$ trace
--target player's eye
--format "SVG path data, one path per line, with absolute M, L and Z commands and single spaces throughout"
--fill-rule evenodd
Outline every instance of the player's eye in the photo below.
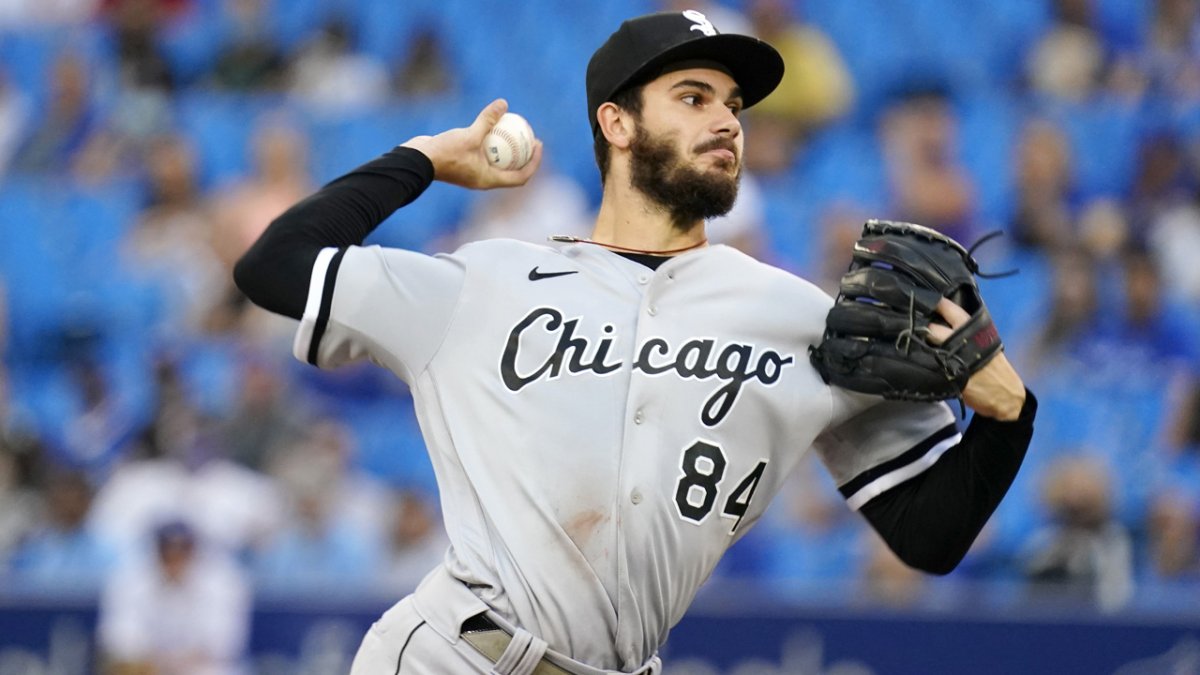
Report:
M 687 94 L 680 97 L 680 101 L 690 106 L 697 106 L 702 104 L 702 99 L 700 95 L 696 94 Z
M 736 118 L 741 112 L 743 106 L 740 102 L 734 102 L 726 104 L 728 108 Z

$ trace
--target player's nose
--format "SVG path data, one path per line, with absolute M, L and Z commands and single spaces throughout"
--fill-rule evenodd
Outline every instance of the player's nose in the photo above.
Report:
M 710 131 L 715 134 L 732 138 L 737 138 L 741 133 L 742 129 L 740 121 L 738 117 L 731 108 L 723 106 L 718 106 L 719 110 L 714 118 Z

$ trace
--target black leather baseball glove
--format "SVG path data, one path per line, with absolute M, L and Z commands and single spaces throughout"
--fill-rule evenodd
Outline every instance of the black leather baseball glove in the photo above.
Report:
M 978 290 L 975 276 L 983 276 L 971 252 L 952 239 L 927 227 L 903 222 L 869 220 L 855 245 L 850 270 L 842 277 L 836 302 L 828 314 L 822 344 L 810 348 L 810 361 L 827 383 L 855 391 L 880 395 L 890 399 L 928 401 L 960 398 L 969 378 L 1002 349 L 1001 340 Z M 930 322 L 945 323 L 935 308 L 942 297 L 957 303 L 971 318 L 939 346 L 928 340 Z

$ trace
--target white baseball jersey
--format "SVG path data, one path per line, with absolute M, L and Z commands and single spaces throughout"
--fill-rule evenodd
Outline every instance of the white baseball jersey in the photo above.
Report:
M 505 618 L 547 641 L 551 648 L 599 668 L 633 669 L 653 655 L 728 547 L 758 519 L 787 474 L 811 446 L 817 450 L 853 507 L 922 471 L 956 441 L 953 415 L 945 404 L 894 403 L 829 388 L 808 363 L 807 348 L 820 340 L 831 298 L 815 286 L 725 246 L 712 246 L 673 257 L 655 271 L 596 245 L 581 244 L 555 249 L 506 239 L 468 244 L 454 254 L 433 256 L 372 246 L 324 250 L 318 257 L 294 351 L 297 357 L 325 368 L 368 357 L 408 382 L 438 481 L 449 540 L 448 569 Z

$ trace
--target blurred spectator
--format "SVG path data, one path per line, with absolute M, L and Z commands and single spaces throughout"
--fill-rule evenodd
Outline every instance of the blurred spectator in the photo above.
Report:
M 12 569 L 18 583 L 57 590 L 97 591 L 115 560 L 115 549 L 89 527 L 87 519 L 94 494 L 92 483 L 82 472 L 60 469 L 51 472 L 45 488 L 43 512 L 12 556 Z
M 1121 354 L 1117 385 L 1122 392 L 1140 394 L 1137 412 L 1124 411 L 1128 418 L 1120 421 L 1126 431 L 1145 424 L 1147 442 L 1155 442 L 1171 434 L 1173 424 L 1184 434 L 1177 439 L 1186 446 L 1189 442 L 1187 429 L 1194 429 L 1196 422 L 1192 393 L 1200 389 L 1200 326 L 1194 313 L 1170 298 L 1164 289 L 1162 275 L 1156 261 L 1146 250 L 1134 247 L 1124 254 L 1124 307 L 1111 331 L 1103 331 L 1096 337 L 1100 343 L 1110 345 L 1106 354 Z
M 880 538 L 873 533 L 866 533 L 868 551 L 862 573 L 861 588 L 863 595 L 862 599 L 872 604 L 877 604 L 893 607 L 903 607 L 910 606 L 920 600 L 926 586 L 926 577 L 921 572 L 906 565 L 894 554 Z
M 308 442 L 300 444 L 278 459 L 274 472 L 285 487 L 291 507 L 287 522 L 281 530 L 255 557 L 253 564 L 259 583 L 268 588 L 293 591 L 336 587 L 360 590 L 369 588 L 373 574 L 379 567 L 385 541 L 388 513 L 387 493 L 378 481 L 351 469 L 347 462 L 348 444 L 347 431 L 337 424 L 327 422 L 316 425 Z
M 61 175 L 70 169 L 97 129 L 98 115 L 92 100 L 92 84 L 90 74 L 82 56 L 68 49 L 57 56 L 53 64 L 50 76 L 50 99 L 47 110 L 38 115 L 31 133 L 20 146 L 13 160 L 12 167 L 14 171 L 30 173 L 53 173 Z
M 278 368 L 270 363 L 251 357 L 243 360 L 237 397 L 231 408 L 232 413 L 220 423 L 220 433 L 230 459 L 254 471 L 267 471 L 271 463 L 278 460 L 303 439 L 305 433 L 311 429 L 311 420 L 302 403 L 292 396 Z
M 764 177 L 777 177 L 786 176 L 792 169 L 799 151 L 799 141 L 792 137 L 788 124 L 780 119 L 769 116 L 756 116 L 751 114 L 757 107 L 741 116 L 742 127 L 747 130 L 744 151 L 744 167 L 748 171 Z
M 1168 292 L 1195 305 L 1200 302 L 1200 265 L 1196 265 L 1189 255 L 1200 243 L 1200 188 L 1197 188 L 1192 200 L 1168 210 L 1153 222 L 1148 236 L 1150 244 L 1163 270 L 1163 275 L 1168 284 Z
M 1032 374 L 1054 375 L 1068 369 L 1065 363 L 1077 357 L 1081 338 L 1098 327 L 1099 310 L 1096 271 L 1093 260 L 1087 252 L 1079 248 L 1068 248 L 1055 252 L 1053 283 L 1044 322 L 1040 330 L 1034 335 L 1027 350 L 1018 343 L 1017 350 L 1025 352 L 1025 369 Z
M 1108 468 L 1096 458 L 1081 455 L 1063 457 L 1050 465 L 1044 476 L 1042 500 L 1050 519 L 1050 525 L 1034 534 L 1023 557 L 1026 577 L 1033 583 L 1032 592 L 1040 596 L 1092 602 L 1103 611 L 1115 611 L 1127 603 L 1133 594 L 1133 563 L 1132 540 L 1126 528 L 1113 517 L 1113 486 Z
M 1132 235 L 1123 205 L 1115 199 L 1107 198 L 1096 198 L 1086 204 L 1079 215 L 1078 228 L 1078 240 L 1082 247 L 1090 253 L 1095 261 L 1102 265 L 1119 262 L 1122 252 L 1129 247 Z
M 1141 70 L 1146 73 L 1151 91 L 1160 96 L 1172 97 L 1181 102 L 1194 102 L 1200 98 L 1200 5 L 1194 0 L 1154 0 L 1154 13 L 1147 38 L 1147 44 L 1143 50 L 1139 62 Z
M 30 431 L 21 411 L 17 409 L 11 396 L 8 370 L 5 361 L 0 357 L 0 560 L 4 560 L 33 524 L 39 505 L 40 469 L 44 461 L 44 451 L 39 442 Z M 8 320 L 5 286 L 0 276 L 0 356 L 4 355 L 7 338 Z
M 55 0 L 51 2 L 44 0 L 6 0 L 0 3 L 0 27 L 20 27 L 54 25 L 82 24 L 93 17 L 100 0 Z
M 1200 581 L 1200 520 L 1195 499 L 1183 494 L 1168 492 L 1155 499 L 1148 518 L 1149 565 L 1145 572 L 1148 581 L 1170 585 L 1188 581 Z
M 195 6 L 197 0 L 149 0 L 145 5 L 147 11 L 152 13 L 155 19 L 161 21 L 165 19 L 177 17 Z M 121 10 L 128 0 L 99 0 L 99 13 L 103 15 Z
M 773 93 L 742 116 L 746 129 L 745 168 L 765 178 L 790 173 L 806 139 L 822 127 L 849 111 L 853 102 L 853 81 L 833 42 L 814 26 L 800 22 L 786 2 L 779 0 L 757 0 L 749 6 L 752 32 L 777 47 L 786 65 L 783 80 Z
M 114 3 L 108 14 L 116 43 L 118 75 L 124 97 L 155 96 L 153 106 L 169 106 L 169 97 L 175 88 L 175 79 L 168 62 L 159 46 L 161 22 L 170 10 L 161 0 L 120 0 Z
M 822 236 L 817 260 L 819 265 L 816 275 L 810 276 L 810 280 L 831 295 L 836 296 L 841 278 L 847 271 L 854 244 L 860 237 L 865 221 L 872 216 L 864 206 L 848 201 L 837 201 L 830 204 L 820 215 L 818 230 Z
M 387 100 L 389 83 L 386 67 L 374 58 L 356 50 L 351 27 L 345 20 L 333 20 L 326 24 L 306 43 L 302 46 L 290 65 L 289 87 L 290 93 L 306 104 L 320 111 L 330 113 L 353 113 L 381 105 Z
M 291 508 L 285 525 L 253 558 L 252 565 L 259 587 L 274 591 L 324 593 L 331 589 L 361 591 L 369 587 L 380 551 L 359 530 L 343 527 L 331 515 L 337 505 L 329 491 L 322 489 L 315 477 L 313 481 L 303 486 L 293 485 L 290 496 Z
M 780 52 L 785 64 L 784 78 L 775 91 L 746 114 L 754 133 L 747 136 L 747 143 L 762 146 L 779 145 L 776 163 L 788 162 L 800 145 L 814 130 L 846 113 L 854 101 L 853 82 L 836 46 L 818 27 L 803 22 L 796 14 L 798 3 L 790 3 L 785 0 L 753 0 L 747 5 L 753 34 L 771 44 Z M 763 162 L 749 167 L 770 174 L 787 168 L 785 166 L 771 166 Z M 767 154 L 752 148 L 746 154 L 765 159 Z M 716 24 L 721 31 L 728 32 L 721 24 Z
M 28 96 L 18 88 L 2 65 L 0 65 L 0 178 L 6 174 L 22 139 L 30 119 L 31 105 Z
M 339 421 L 309 417 L 306 429 L 306 436 L 286 451 L 275 455 L 269 471 L 294 493 L 302 494 L 318 488 L 328 496 L 331 507 L 330 517 L 343 529 L 351 529 L 358 532 L 374 546 L 383 541 L 389 528 L 390 492 L 381 479 L 362 470 L 357 464 L 355 438 L 351 429 Z
M 17 417 L 9 403 L 8 384 L 3 362 L 0 362 L 0 560 L 6 559 L 13 549 L 33 526 L 36 521 L 36 515 L 41 508 L 40 493 L 42 486 L 42 468 L 45 462 L 44 451 L 39 441 L 18 423 Z
M 397 94 L 403 99 L 409 99 L 455 93 L 459 87 L 454 69 L 447 57 L 442 34 L 431 26 L 422 26 L 414 31 L 409 42 L 408 50 L 395 71 L 394 86 Z
M 94 181 L 101 182 L 111 176 L 136 174 L 145 147 L 156 136 L 167 132 L 174 125 L 171 97 L 175 84 L 171 69 L 159 45 L 159 23 L 165 10 L 158 0 L 119 0 L 110 6 L 107 16 L 111 24 L 116 53 L 116 89 L 111 108 L 80 156 L 76 167 L 80 174 Z
M 77 353 L 70 355 L 65 366 L 71 387 L 64 394 L 71 400 L 65 401 L 68 419 L 60 429 L 55 429 L 53 450 L 60 455 L 60 460 L 77 467 L 89 467 L 95 469 L 111 466 L 135 438 L 143 421 L 141 412 L 129 393 L 118 386 L 113 363 L 103 361 L 96 348 L 84 347 Z
M 1162 268 L 1169 293 L 1182 299 L 1200 302 L 1200 267 L 1188 258 L 1188 252 L 1196 245 L 1200 245 L 1200 171 L 1195 160 L 1187 153 L 1185 140 L 1172 134 L 1160 134 L 1147 139 L 1142 145 L 1139 157 L 1138 171 L 1131 198 L 1137 233 L 1146 240 Z
M 1028 84 L 1033 92 L 1054 99 L 1072 102 L 1086 101 L 1094 93 L 1104 74 L 1105 52 L 1103 43 L 1093 26 L 1094 14 L 1091 0 L 1055 0 L 1053 4 L 1057 21 L 1030 51 L 1025 65 Z
M 1186 140 L 1173 133 L 1162 132 L 1151 134 L 1139 144 L 1137 160 L 1137 169 L 1128 202 L 1139 234 L 1150 229 L 1156 220 L 1172 210 L 1191 202 L 1199 184 L 1195 168 L 1188 155 Z
M 1069 244 L 1073 239 L 1073 213 L 1076 207 L 1074 190 L 1073 160 L 1069 143 L 1061 128 L 1049 121 L 1037 119 L 1029 122 L 1023 126 L 1015 151 L 1016 191 L 1012 222 L 1008 229 L 1020 246 L 1051 252 Z
M 186 518 L 198 529 L 213 548 L 239 554 L 254 550 L 281 525 L 283 499 L 270 478 L 245 468 L 225 458 L 212 422 L 202 418 L 189 399 L 167 385 L 177 377 L 172 366 L 160 366 L 160 406 L 153 423 L 145 432 L 134 453 L 111 474 L 98 493 L 91 517 L 96 529 L 116 544 L 120 556 L 127 558 L 144 544 L 141 538 L 157 521 Z
M 171 135 L 157 138 L 148 146 L 145 156 L 147 204 L 126 236 L 122 261 L 133 275 L 152 285 L 160 293 L 161 308 L 160 329 L 168 339 L 180 339 L 187 335 L 202 333 L 211 314 L 230 284 L 229 276 L 213 248 L 213 224 L 196 180 L 196 155 L 189 142 L 181 136 Z
M 976 235 L 973 231 L 975 188 L 968 173 L 959 161 L 958 122 L 947 92 L 940 84 L 918 82 L 904 87 L 896 99 L 883 113 L 880 132 L 893 210 L 897 219 L 918 223 L 939 230 L 960 241 L 971 241 Z
M 1139 371 L 1145 376 L 1158 377 L 1160 385 L 1167 384 L 1173 376 L 1192 376 L 1200 362 L 1200 335 L 1187 314 L 1177 310 L 1163 289 L 1162 275 L 1154 258 L 1143 248 L 1133 246 L 1123 253 L 1124 291 L 1124 307 L 1111 335 L 1100 335 L 1121 343 L 1129 367 Z
M 1200 457 L 1200 379 L 1191 383 L 1189 388 L 1181 393 L 1179 401 L 1169 422 L 1166 431 L 1166 448 L 1171 451 L 1186 451 Z
M 392 507 L 390 511 L 390 523 L 379 581 L 380 587 L 388 590 L 389 594 L 411 592 L 424 577 L 445 558 L 449 543 L 436 512 L 435 502 L 424 493 L 411 489 L 401 489 L 394 494 Z
M 475 199 L 468 211 L 456 236 L 458 244 L 490 238 L 508 238 L 544 244 L 550 235 L 588 236 L 590 230 L 591 214 L 586 193 L 575 181 L 544 164 L 537 174 L 525 185 L 517 188 L 487 192 Z
M 274 91 L 282 89 L 286 81 L 287 62 L 281 49 L 268 32 L 268 8 L 265 0 L 220 0 L 223 16 L 227 24 L 222 34 L 225 40 L 218 53 L 209 78 L 210 84 L 218 89 L 241 92 Z
M 253 164 L 252 173 L 213 194 L 214 245 L 226 268 L 231 270 L 236 261 L 258 237 L 271 221 L 314 189 L 308 166 L 308 139 L 299 128 L 276 115 L 268 115 L 258 120 L 247 151 L 252 153 Z
M 729 212 L 708 222 L 706 230 L 709 234 L 710 243 L 728 245 L 760 260 L 770 261 L 773 255 L 768 246 L 768 235 L 766 231 L 766 219 L 764 197 L 758 178 L 749 171 L 742 171 L 737 199 Z
M 169 521 L 155 528 L 153 554 L 119 569 L 108 581 L 100 600 L 97 632 L 104 673 L 111 675 L 141 675 L 151 673 L 178 675 L 245 675 L 244 655 L 248 643 L 252 599 L 249 585 L 241 571 L 226 558 L 206 550 L 195 529 L 184 521 Z

